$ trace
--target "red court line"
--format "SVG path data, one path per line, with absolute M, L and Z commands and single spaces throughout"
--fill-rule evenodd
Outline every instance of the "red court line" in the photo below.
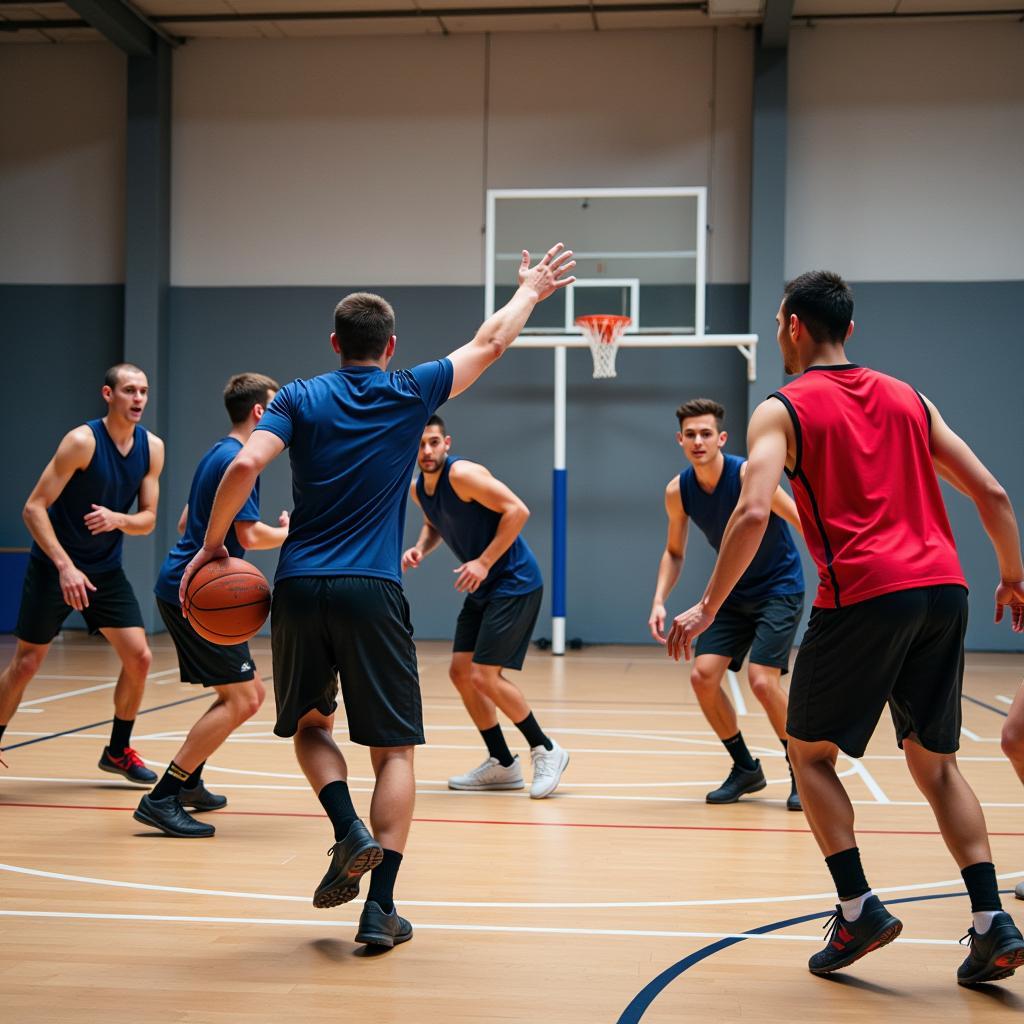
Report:
M 801 834 L 810 835 L 810 829 L 743 826 L 632 824 L 618 823 L 540 822 L 536 821 L 438 818 L 414 818 L 413 822 L 420 823 L 557 828 L 677 831 Z M 0 807 L 132 812 L 136 808 L 102 805 L 72 805 L 0 801 Z M 324 819 L 327 815 L 307 812 L 271 812 L 222 810 L 215 812 L 216 817 L 229 816 L 284 817 Z M 937 830 L 908 830 L 856 829 L 861 834 L 914 836 L 940 836 Z M 989 836 L 1006 837 L 1024 837 L 1024 832 L 989 832 Z

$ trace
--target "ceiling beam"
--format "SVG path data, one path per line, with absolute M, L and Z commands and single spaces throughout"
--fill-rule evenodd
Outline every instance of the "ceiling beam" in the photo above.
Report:
M 67 4 L 86 22 L 129 56 L 150 56 L 155 52 L 157 40 L 161 40 L 173 46 L 179 44 L 180 40 L 173 38 L 124 0 L 64 0 Z

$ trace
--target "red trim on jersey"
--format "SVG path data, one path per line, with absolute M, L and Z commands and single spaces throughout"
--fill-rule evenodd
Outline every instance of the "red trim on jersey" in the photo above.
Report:
M 837 367 L 814 367 L 774 394 L 788 409 L 796 432 L 795 466 L 789 474 L 808 546 L 818 568 L 820 582 L 815 607 L 838 608 L 898 590 L 944 584 L 966 586 L 932 460 L 930 448 L 930 416 L 922 397 L 904 382 L 869 369 L 849 364 Z

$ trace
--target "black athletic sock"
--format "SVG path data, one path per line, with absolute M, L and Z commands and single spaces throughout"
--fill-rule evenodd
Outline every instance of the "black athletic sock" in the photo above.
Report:
M 200 785 L 203 771 L 206 763 L 204 760 L 197 767 L 189 776 L 182 788 L 190 790 L 196 789 Z
M 358 817 L 352 801 L 346 781 L 335 781 L 324 786 L 319 793 L 318 797 L 334 827 L 335 838 L 336 842 L 344 839 L 351 825 Z
M 740 731 L 735 736 L 721 741 L 737 766 L 746 771 L 754 771 L 757 766 L 745 743 Z
M 125 750 L 130 744 L 131 733 L 134 725 L 134 720 L 124 720 L 114 716 L 110 740 L 108 747 L 111 757 L 117 758 L 123 756 Z
M 367 901 L 376 902 L 385 913 L 390 914 L 394 909 L 394 901 L 393 894 L 398 872 L 403 858 L 402 854 L 392 850 L 383 849 L 383 859 L 379 866 L 372 870 L 367 897 Z
M 987 862 L 979 862 L 966 867 L 960 871 L 966 887 L 970 896 L 972 912 L 997 911 L 1002 910 L 994 864 Z
M 869 892 L 871 888 L 866 879 L 862 865 L 858 847 L 853 847 L 827 857 L 825 861 L 832 877 L 840 900 L 850 900 Z
M 170 796 L 178 796 L 189 776 L 188 772 L 172 761 L 149 795 L 151 799 L 158 800 Z
M 526 718 L 515 724 L 522 734 L 531 749 L 537 746 L 542 746 L 549 750 L 553 750 L 553 744 L 537 723 L 531 711 Z
M 496 758 L 503 767 L 510 767 L 513 763 L 514 759 L 501 730 L 500 723 L 486 730 L 479 730 L 490 756 Z

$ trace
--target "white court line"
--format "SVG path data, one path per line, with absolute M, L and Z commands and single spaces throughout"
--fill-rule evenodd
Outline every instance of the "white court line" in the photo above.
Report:
M 736 707 L 737 715 L 742 716 L 746 716 L 748 712 L 740 685 L 734 672 L 728 669 L 726 674 L 732 697 Z
M 417 923 L 414 929 L 423 930 L 485 933 L 505 933 L 596 936 L 633 938 L 638 937 L 719 939 L 735 938 L 768 941 L 789 941 L 822 943 L 821 936 L 719 932 L 620 929 L 592 929 L 545 927 Z M 243 918 L 173 915 L 143 915 L 25 910 L 21 911 L 0 910 L 0 916 L 28 918 L 43 918 L 69 920 L 101 920 L 131 922 L 150 922 L 196 924 L 229 924 L 336 928 L 357 928 L 357 922 L 328 919 Z M 958 945 L 957 940 L 937 939 L 915 939 L 900 936 L 900 944 Z
M 857 759 L 846 757 L 852 764 L 854 773 L 860 776 L 865 785 L 871 793 L 877 803 L 883 804 L 887 804 L 891 802 L 874 778 L 863 764 Z M 842 778 L 845 773 L 840 773 L 839 777 Z
M 998 695 L 996 699 L 1008 705 L 1012 705 L 1014 699 L 1005 695 Z
M 964 726 L 961 726 L 961 735 L 966 737 L 971 740 L 978 742 L 981 742 L 981 737 Z
M 704 797 L 626 796 L 577 794 L 559 789 L 556 800 L 601 800 L 652 803 L 658 802 L 684 804 L 691 803 L 706 805 Z M 37 777 L 11 775 L 5 772 L 0 778 L 6 781 L 20 781 L 34 783 L 56 783 L 96 788 L 111 787 L 125 788 L 129 785 L 123 781 L 100 778 Z M 474 797 L 498 802 L 506 800 L 529 799 L 528 792 L 478 792 L 449 790 L 445 787 L 436 789 L 416 789 L 417 796 L 442 795 L 452 799 L 468 799 Z M 308 784 L 294 786 L 265 783 L 235 783 L 217 782 L 217 788 L 224 789 L 309 792 Z M 913 801 L 890 800 L 882 806 L 875 800 L 854 800 L 850 801 L 854 806 L 929 807 L 925 800 Z M 981 807 L 988 809 L 1024 809 L 1023 802 L 982 802 Z M 782 799 L 755 796 L 744 802 L 756 805 L 780 804 Z M 351 787 L 352 792 L 371 794 L 373 787 Z M 298 779 L 302 776 L 284 776 Z
M 835 893 L 831 892 L 782 896 L 670 901 L 564 902 L 432 901 L 402 899 L 403 906 L 443 908 L 510 909 L 653 909 L 771 904 L 824 900 L 834 903 Z M 133 882 L 61 873 L 0 863 L 0 871 L 53 880 L 146 891 L 278 902 L 308 902 L 309 896 L 303 896 L 208 889 Z M 874 893 L 891 894 L 963 886 L 962 878 L 874 889 Z M 1024 871 L 997 875 L 999 879 L 1006 880 L 1024 877 Z
M 23 708 L 41 704 L 49 703 L 66 698 L 81 695 L 115 687 L 117 683 L 117 679 L 111 680 L 94 686 L 64 692 L 23 702 L 19 707 Z M 155 679 L 180 671 L 175 668 L 155 673 L 150 673 L 147 679 Z

